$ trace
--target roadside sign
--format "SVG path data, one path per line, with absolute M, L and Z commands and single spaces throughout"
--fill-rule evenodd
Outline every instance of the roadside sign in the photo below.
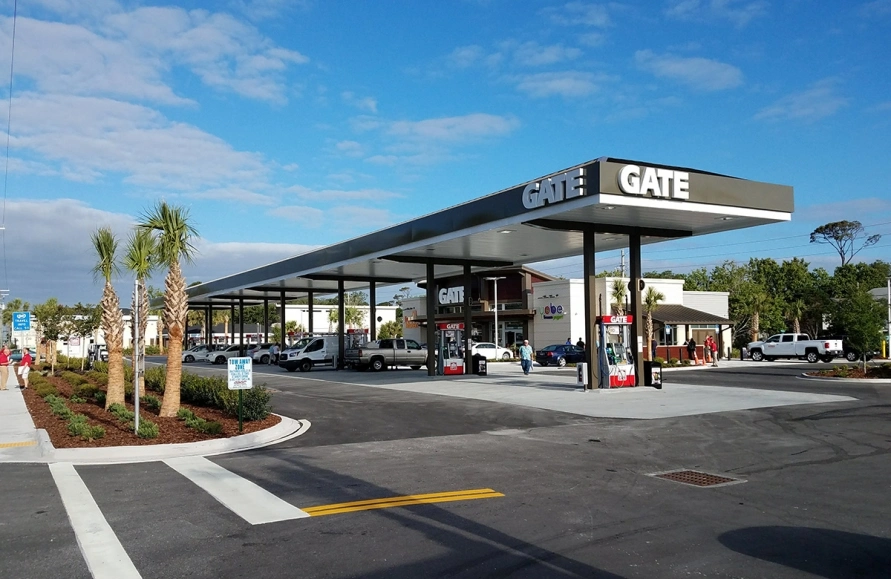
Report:
M 30 312 L 27 311 L 23 312 L 13 312 L 13 331 L 30 331 L 31 325 Z
M 71 346 L 80 346 L 81 344 L 81 338 L 79 337 L 70 337 L 68 342 L 70 347 Z
M 253 385 L 252 380 L 252 359 L 249 357 L 234 357 L 228 359 L 228 389 L 235 390 L 251 389 Z

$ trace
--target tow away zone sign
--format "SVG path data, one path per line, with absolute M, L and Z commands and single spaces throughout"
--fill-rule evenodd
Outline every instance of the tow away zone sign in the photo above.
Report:
M 233 390 L 238 390 L 251 389 L 253 385 L 252 378 L 252 359 L 248 357 L 234 357 L 228 359 L 228 389 Z

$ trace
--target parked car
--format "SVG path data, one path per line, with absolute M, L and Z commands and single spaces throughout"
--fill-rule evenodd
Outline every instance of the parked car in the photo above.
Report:
M 863 353 L 851 344 L 846 335 L 839 335 L 835 336 L 830 336 L 824 339 L 837 340 L 842 340 L 843 356 L 848 362 L 855 362 L 865 358 L 865 361 L 870 361 L 881 353 L 877 351 L 870 351 Z
M 248 352 L 254 363 L 267 364 L 270 362 L 270 350 L 274 343 L 262 343 L 253 348 Z
M 513 353 L 508 349 L 489 342 L 472 343 L 471 350 L 471 355 L 481 354 L 487 358 L 487 360 L 495 360 L 500 359 L 507 360 L 513 358 Z
M 232 357 L 238 357 L 244 346 L 242 345 L 232 344 L 234 345 L 223 346 L 219 349 L 207 353 L 204 361 L 214 364 L 224 364 Z
M 314 337 L 310 336 L 302 338 L 292 345 L 281 352 L 278 362 L 278 366 L 292 372 L 298 369 L 302 372 L 310 371 L 314 366 L 327 365 L 335 366 L 338 362 L 339 344 L 337 336 L 320 336 Z
M 577 363 L 585 361 L 585 350 L 574 345 L 566 344 L 556 344 L 547 346 L 535 352 L 535 361 L 542 366 L 547 366 L 553 364 L 562 367 L 569 363 Z
M 246 353 L 247 356 L 253 358 L 253 356 L 258 350 L 263 349 L 267 349 L 267 350 L 271 347 L 272 343 L 252 343 L 254 344 L 249 344 Z
M 422 348 L 415 340 L 399 338 L 400 339 L 384 339 L 368 343 L 357 349 L 348 349 L 345 354 L 345 361 L 348 366 L 361 370 L 368 369 L 379 371 L 392 366 L 408 366 L 415 370 L 420 369 L 427 359 L 427 350 Z
M 813 340 L 806 334 L 783 333 L 774 335 L 763 341 L 750 342 L 747 347 L 753 361 L 759 362 L 763 360 L 772 361 L 778 358 L 793 358 L 806 360 L 810 363 L 815 363 L 821 360 L 826 363 L 831 362 L 834 358 L 843 356 L 842 340 L 828 339 Z
M 194 362 L 197 360 L 203 360 L 208 352 L 212 350 L 212 347 L 202 343 L 202 345 L 196 345 L 182 353 L 182 362 L 189 363 Z

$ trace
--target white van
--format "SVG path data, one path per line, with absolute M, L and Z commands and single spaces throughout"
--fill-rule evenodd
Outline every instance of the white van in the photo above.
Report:
M 292 372 L 298 369 L 304 372 L 309 371 L 315 366 L 322 365 L 328 365 L 335 366 L 339 356 L 338 336 L 317 336 L 315 337 L 304 337 L 291 346 L 282 351 L 279 357 L 278 365 Z

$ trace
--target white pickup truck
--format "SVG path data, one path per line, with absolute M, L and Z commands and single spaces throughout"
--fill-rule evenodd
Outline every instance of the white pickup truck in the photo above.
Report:
M 774 335 L 763 341 L 756 341 L 748 344 L 748 350 L 751 357 L 755 362 L 765 360 L 770 361 L 780 358 L 789 358 L 804 359 L 811 363 L 816 363 L 817 361 L 830 362 L 837 357 L 844 356 L 842 340 L 825 339 L 813 340 L 806 334 L 783 333 Z

